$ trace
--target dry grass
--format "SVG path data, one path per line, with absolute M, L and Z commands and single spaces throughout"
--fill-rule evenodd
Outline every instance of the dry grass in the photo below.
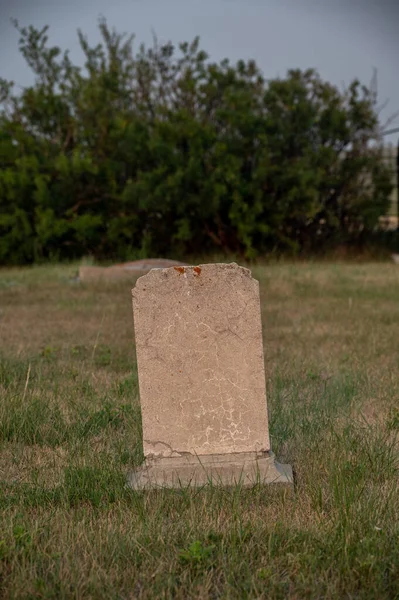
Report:
M 83 285 L 74 282 L 75 266 L 0 270 L 0 598 L 101 598 L 114 599 L 153 598 L 399 598 L 399 534 L 398 455 L 399 407 L 398 351 L 399 329 L 399 267 L 389 264 L 276 264 L 253 269 L 260 281 L 272 447 L 280 460 L 294 464 L 298 489 L 292 498 L 272 489 L 186 490 L 134 494 L 125 488 L 125 472 L 142 459 L 138 393 L 129 284 Z

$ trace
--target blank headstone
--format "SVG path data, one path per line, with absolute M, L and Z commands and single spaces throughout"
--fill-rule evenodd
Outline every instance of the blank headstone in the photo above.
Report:
M 258 281 L 252 278 L 250 271 L 233 263 L 154 269 L 138 279 L 132 294 L 143 431 L 144 464 L 129 475 L 130 485 L 136 489 L 158 486 L 202 485 L 211 480 L 215 484 L 229 485 L 240 482 L 245 486 L 259 482 L 292 483 L 292 469 L 288 466 L 275 463 L 269 441 L 259 290 Z

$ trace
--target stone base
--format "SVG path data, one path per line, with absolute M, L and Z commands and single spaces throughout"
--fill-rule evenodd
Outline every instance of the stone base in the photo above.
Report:
M 276 483 L 289 485 L 293 487 L 293 474 L 291 466 L 276 463 L 274 453 L 263 453 L 249 452 L 232 454 L 195 456 L 190 454 L 174 457 L 167 457 L 146 459 L 143 465 L 132 471 L 128 475 L 128 487 L 134 490 L 161 488 L 200 487 L 210 484 L 224 487 L 238 485 L 249 487 L 259 484 L 267 484 Z

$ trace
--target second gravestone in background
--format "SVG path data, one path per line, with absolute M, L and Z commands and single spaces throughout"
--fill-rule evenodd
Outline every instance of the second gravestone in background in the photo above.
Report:
M 144 464 L 129 475 L 129 484 L 135 489 L 160 486 L 203 485 L 210 481 L 220 485 L 267 483 L 293 483 L 291 466 L 275 464 L 269 440 L 259 293 L 259 285 L 249 270 L 233 263 L 154 269 L 138 280 L 132 293 L 140 395 L 143 429 Z

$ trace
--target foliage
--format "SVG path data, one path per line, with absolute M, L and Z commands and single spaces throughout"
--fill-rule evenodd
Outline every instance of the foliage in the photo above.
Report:
M 103 19 L 98 23 L 103 42 L 93 48 L 79 30 L 79 40 L 86 59 L 82 69 L 72 64 L 67 52 L 48 45 L 47 29 L 23 28 L 15 23 L 20 35 L 19 49 L 36 77 L 34 84 L 16 95 L 12 83 L 0 80 L 0 263 L 21 263 L 61 258 L 74 258 L 89 254 L 99 258 L 126 258 L 137 255 L 180 255 L 219 250 L 243 254 L 249 258 L 271 250 L 312 251 L 340 243 L 358 242 L 374 229 L 379 216 L 385 213 L 391 188 L 390 175 L 382 160 L 378 137 L 375 93 L 355 81 L 343 92 L 323 81 L 315 71 L 290 71 L 285 79 L 266 81 L 253 61 L 230 64 L 228 60 L 213 64 L 199 46 L 199 39 L 175 47 L 169 43 L 133 51 L 133 39 L 112 31 Z

